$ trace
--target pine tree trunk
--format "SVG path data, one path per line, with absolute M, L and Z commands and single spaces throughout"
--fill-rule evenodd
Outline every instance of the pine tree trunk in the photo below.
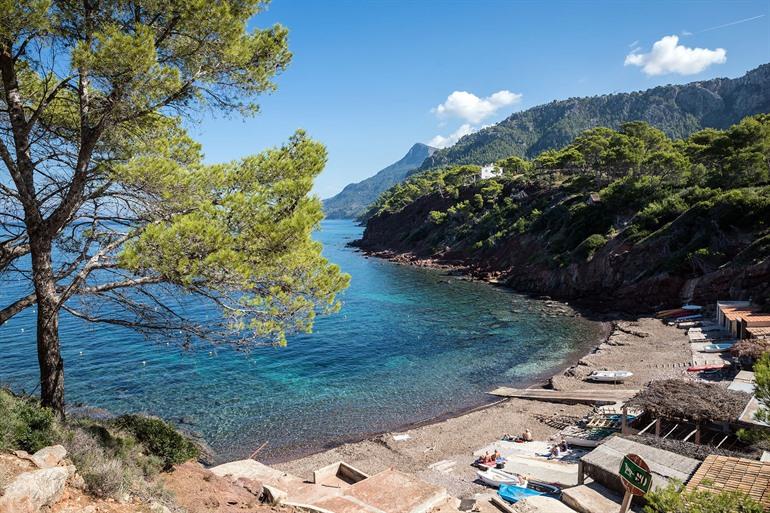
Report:
M 58 329 L 59 315 L 59 300 L 56 290 L 56 284 L 53 271 L 50 241 L 45 240 L 31 243 L 33 278 L 37 300 L 37 349 L 40 373 L 40 392 L 42 405 L 51 408 L 59 417 L 64 418 L 64 368 L 61 354 Z

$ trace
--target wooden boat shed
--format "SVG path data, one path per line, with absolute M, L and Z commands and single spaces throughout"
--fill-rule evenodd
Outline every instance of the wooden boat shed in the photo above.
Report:
M 665 487 L 671 479 L 686 482 L 699 466 L 701 461 L 675 453 L 643 444 L 617 436 L 614 436 L 580 459 L 578 471 L 578 484 L 583 484 L 586 476 L 590 476 L 595 481 L 610 489 L 622 494 L 624 490 L 619 477 L 619 471 L 623 457 L 630 453 L 640 455 L 650 468 L 652 475 L 652 488 Z

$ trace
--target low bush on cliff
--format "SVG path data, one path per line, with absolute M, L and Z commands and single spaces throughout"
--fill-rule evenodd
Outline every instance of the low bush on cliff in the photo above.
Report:
M 168 424 L 159 419 L 133 415 L 124 415 L 115 420 L 115 425 L 121 429 L 131 433 L 135 436 L 137 441 L 145 447 L 149 453 L 161 459 L 166 469 L 199 456 L 199 450 L 196 445 Z
M 763 506 L 744 493 L 733 491 L 714 492 L 706 490 L 681 490 L 681 483 L 670 483 L 666 488 L 653 490 L 644 497 L 647 502 L 643 510 L 646 513 L 763 513 Z
M 134 415 L 126 415 L 113 419 L 74 418 L 62 423 L 49 409 L 41 407 L 36 399 L 14 395 L 9 391 L 0 389 L 0 451 L 7 452 L 22 450 L 33 453 L 44 447 L 55 444 L 62 444 L 83 478 L 87 491 L 94 496 L 121 499 L 127 495 L 152 496 L 159 490 L 151 482 L 158 473 L 175 465 L 199 457 L 199 449 L 191 440 L 160 419 Z
M 5 390 L 0 390 L 0 451 L 9 451 L 19 449 L 33 453 L 42 448 L 52 444 L 59 436 L 59 427 L 51 411 L 40 407 L 36 400 L 15 396 Z

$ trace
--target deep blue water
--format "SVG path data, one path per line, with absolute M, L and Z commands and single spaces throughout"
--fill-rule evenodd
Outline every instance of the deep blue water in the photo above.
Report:
M 324 254 L 352 276 L 350 288 L 342 295 L 343 307 L 340 313 L 317 320 L 313 334 L 292 336 L 286 348 L 263 347 L 244 354 L 223 346 L 185 351 L 173 342 L 148 342 L 143 336 L 116 326 L 89 324 L 65 315 L 61 320 L 61 336 L 65 361 L 67 398 L 70 403 L 81 402 L 117 413 L 142 411 L 176 421 L 202 434 L 221 459 L 243 457 L 268 440 L 262 458 L 283 459 L 344 441 L 430 419 L 477 405 L 489 399 L 486 394 L 494 385 L 524 383 L 555 369 L 574 353 L 599 339 L 600 326 L 582 318 L 544 316 L 541 303 L 499 287 L 450 277 L 438 271 L 410 267 L 364 256 L 345 245 L 361 235 L 361 228 L 348 221 L 325 221 L 316 237 L 325 244 Z M 34 337 L 34 317 L 31 309 L 0 327 L 0 382 L 18 390 L 36 391 L 38 376 Z M 6 304 L 22 284 L 0 282 L 0 304 Z

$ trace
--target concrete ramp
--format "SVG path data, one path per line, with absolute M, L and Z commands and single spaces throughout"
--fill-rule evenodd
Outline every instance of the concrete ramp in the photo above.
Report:
M 639 391 L 638 389 L 614 389 L 607 388 L 603 389 L 571 390 L 565 391 L 546 389 L 519 389 L 504 387 L 500 387 L 488 393 L 498 396 L 570 404 L 608 405 L 627 401 Z
M 520 502 L 527 507 L 526 511 L 533 513 L 575 513 L 575 511 L 562 502 L 552 497 L 539 496 L 537 497 L 530 497 Z M 617 513 L 614 509 L 611 513 Z
M 497 441 L 475 452 L 474 456 L 481 456 L 487 453 L 491 454 L 497 449 L 507 460 L 504 467 L 506 471 L 520 474 L 532 479 L 552 483 L 557 483 L 563 486 L 573 486 L 578 484 L 578 467 L 577 458 L 571 458 L 567 460 L 551 459 L 544 456 L 548 454 L 548 442 L 537 441 L 521 444 L 504 441 Z M 585 453 L 581 452 L 575 452 L 575 456 Z
M 579 513 L 615 513 L 619 511 L 622 499 L 606 488 L 596 483 L 578 486 L 566 489 L 562 491 L 562 501 L 571 508 Z
M 435 507 L 446 503 L 450 497 L 444 488 L 429 484 L 409 475 L 395 470 L 389 469 L 356 483 L 341 491 L 341 494 L 312 501 L 312 505 L 321 509 L 335 513 L 426 513 Z

